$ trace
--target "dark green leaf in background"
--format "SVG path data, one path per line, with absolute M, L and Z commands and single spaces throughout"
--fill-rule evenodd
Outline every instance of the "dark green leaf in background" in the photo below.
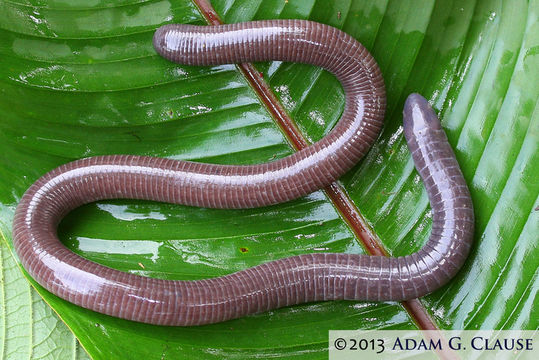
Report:
M 367 157 L 340 182 L 391 255 L 405 255 L 422 247 L 430 232 L 430 209 L 424 188 L 415 170 L 402 135 L 402 105 L 409 92 L 421 92 L 437 108 L 472 192 L 477 218 L 476 244 L 464 268 L 449 285 L 420 300 L 440 329 L 538 329 L 538 298 L 539 170 L 539 1 L 496 1 L 214 0 L 212 4 L 226 24 L 256 19 L 287 18 L 309 19 L 336 26 L 353 35 L 370 49 L 380 65 L 386 81 L 388 105 L 384 131 Z M 156 55 L 150 43 L 155 27 L 169 22 L 206 24 L 195 3 L 183 0 L 50 1 L 0 0 L 0 229 L 3 235 L 0 293 L 0 358 L 77 358 L 82 356 L 73 337 L 21 277 L 6 244 L 11 246 L 11 220 L 17 202 L 29 185 L 45 172 L 72 159 L 103 154 L 141 154 L 224 164 L 253 164 L 286 156 L 294 151 L 253 89 L 234 65 L 199 68 L 169 63 Z M 166 279 L 197 279 L 222 275 L 271 260 L 302 253 L 322 251 L 364 253 L 363 247 L 324 192 L 318 191 L 304 198 L 278 206 L 249 210 L 214 210 L 140 201 L 114 200 L 87 205 L 72 212 L 61 224 L 58 235 L 69 248 L 85 257 L 120 270 Z M 401 303 L 331 302 L 300 305 L 214 325 L 193 328 L 159 327 L 116 319 L 77 307 L 52 295 L 33 283 L 44 300 L 54 309 L 94 359 L 127 358 L 326 358 L 328 329 L 413 329 L 418 327 Z M 272 62 L 255 65 L 309 142 L 319 140 L 338 120 L 344 104 L 342 89 L 332 74 L 307 65 Z M 15 316 L 23 308 L 27 315 Z

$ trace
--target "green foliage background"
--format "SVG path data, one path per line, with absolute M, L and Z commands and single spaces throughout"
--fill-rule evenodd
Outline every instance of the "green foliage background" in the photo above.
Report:
M 234 65 L 199 68 L 171 64 L 156 55 L 150 42 L 155 28 L 169 22 L 206 24 L 194 3 L 186 0 L 97 0 L 90 1 L 0 0 L 0 229 L 4 241 L 0 241 L 0 358 L 86 358 L 69 327 L 92 358 L 326 358 L 328 329 L 413 329 L 417 326 L 400 303 L 335 302 L 306 304 L 214 325 L 192 328 L 167 328 L 129 322 L 94 313 L 60 300 L 32 282 L 37 294 L 23 277 L 11 248 L 11 222 L 15 206 L 27 187 L 46 171 L 76 158 L 106 154 L 140 154 L 225 164 L 259 163 L 288 155 L 294 151 L 250 85 Z M 402 135 L 402 104 L 409 92 L 421 92 L 437 109 L 471 189 L 477 216 L 476 244 L 469 259 L 457 277 L 447 286 L 421 300 L 440 329 L 538 329 L 538 301 L 539 112 L 539 2 L 535 0 L 436 1 L 274 0 L 215 0 L 211 2 L 226 24 L 256 19 L 287 18 L 311 19 L 338 27 L 360 40 L 374 55 L 382 69 L 387 85 L 388 107 L 384 132 L 366 158 L 340 181 L 391 255 L 404 255 L 420 249 L 430 233 L 430 210 L 424 188 L 416 173 Z M 365 251 L 324 192 L 319 191 L 296 201 L 267 208 L 248 210 L 211 210 L 149 202 L 118 200 L 87 205 L 71 213 L 60 226 L 59 237 L 73 251 L 105 265 L 143 275 L 171 279 L 196 279 L 222 275 L 273 259 L 314 251 L 361 253 Z M 307 65 L 272 62 L 255 65 L 308 140 L 316 141 L 333 126 L 341 114 L 344 100 L 342 90 L 332 74 Z

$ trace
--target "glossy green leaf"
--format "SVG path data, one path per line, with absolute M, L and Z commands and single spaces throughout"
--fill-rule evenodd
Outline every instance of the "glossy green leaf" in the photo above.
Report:
M 472 191 L 477 218 L 476 245 L 462 272 L 447 286 L 421 300 L 440 329 L 538 329 L 538 256 L 539 134 L 539 51 L 538 1 L 429 1 L 215 0 L 211 2 L 225 23 L 272 18 L 303 18 L 323 22 L 343 29 L 363 42 L 378 60 L 386 80 L 388 107 L 384 131 L 367 157 L 340 181 L 391 255 L 407 254 L 420 248 L 430 233 L 429 204 L 402 137 L 401 108 L 407 93 L 419 92 L 429 98 L 439 112 Z M 10 224 L 15 206 L 26 188 L 43 173 L 68 161 L 87 156 L 118 153 L 142 154 L 223 164 L 260 163 L 294 152 L 250 85 L 233 64 L 199 69 L 170 63 L 158 57 L 150 46 L 154 28 L 168 22 L 205 24 L 197 7 L 190 1 L 149 0 L 84 1 L 0 0 L 0 230 L 11 246 Z M 149 202 L 118 200 L 87 205 L 72 212 L 61 224 L 58 233 L 66 245 L 83 256 L 108 266 L 142 275 L 171 279 L 196 279 L 222 275 L 273 259 L 314 251 L 361 253 L 365 250 L 325 194 L 320 191 L 290 203 L 254 210 L 211 210 Z M 45 301 L 60 315 L 93 359 L 128 358 L 326 358 L 328 329 L 417 328 L 412 318 L 400 304 L 337 302 L 305 304 L 214 325 L 192 328 L 159 327 L 119 320 L 80 308 L 55 297 L 32 282 Z M 313 66 L 273 62 L 256 65 L 307 139 L 315 142 L 334 125 L 342 112 L 343 91 L 333 76 Z M 31 344 L 31 328 L 61 328 L 55 320 L 5 318 L 2 332 L 10 322 L 28 337 L 23 340 Z M 3 274 L 23 284 L 2 289 L 3 299 L 16 299 L 27 286 L 13 271 L 13 259 L 2 247 Z M 73 352 L 74 338 L 53 331 L 49 337 L 56 346 L 42 357 Z M 35 307 L 53 314 L 35 295 L 26 295 Z M 20 339 L 5 336 L 1 345 L 5 351 Z

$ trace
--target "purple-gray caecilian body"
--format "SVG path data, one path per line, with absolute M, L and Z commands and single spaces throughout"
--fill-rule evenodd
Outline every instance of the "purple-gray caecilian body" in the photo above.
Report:
M 346 104 L 341 120 L 327 136 L 318 142 L 290 156 L 270 163 L 248 166 L 224 166 L 129 155 L 100 156 L 74 161 L 51 171 L 39 179 L 27 190 L 17 208 L 13 227 L 14 245 L 24 267 L 35 280 L 54 294 L 86 308 L 125 319 L 163 325 L 198 325 L 222 321 L 276 308 L 305 302 L 340 299 L 355 300 L 402 300 L 420 297 L 444 285 L 461 267 L 471 247 L 474 219 L 470 195 L 452 150 L 436 116 L 425 99 L 415 93 L 409 97 L 404 108 L 404 132 L 416 166 L 425 184 L 433 212 L 432 234 L 423 249 L 411 255 L 395 258 L 349 254 L 322 253 L 301 255 L 270 262 L 222 277 L 193 281 L 177 281 L 148 278 L 119 271 L 86 260 L 68 250 L 57 238 L 56 227 L 65 214 L 83 204 L 103 199 L 118 198 L 145 199 L 198 206 L 222 208 L 245 208 L 263 206 L 292 200 L 329 184 L 350 169 L 366 153 L 381 129 L 385 105 L 383 80 L 378 66 L 362 45 L 346 34 L 326 25 L 300 20 L 274 20 L 209 27 L 167 25 L 157 30 L 153 44 L 160 54 L 170 60 L 195 65 L 203 65 L 270 60 L 278 60 L 309 63 L 329 69 L 341 81 L 346 95 Z

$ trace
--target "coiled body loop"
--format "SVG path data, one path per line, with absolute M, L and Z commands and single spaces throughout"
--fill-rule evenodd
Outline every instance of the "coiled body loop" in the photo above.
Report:
M 270 163 L 246 166 L 222 166 L 139 156 L 117 155 L 93 157 L 65 164 L 41 177 L 27 190 L 17 208 L 13 225 L 14 245 L 24 267 L 35 280 L 54 294 L 83 307 L 125 319 L 163 325 L 198 325 L 222 321 L 275 308 L 304 302 L 341 299 L 356 300 L 402 300 L 419 297 L 445 284 L 458 270 L 468 254 L 473 234 L 473 212 L 469 193 L 451 148 L 436 116 L 426 101 L 418 95 L 411 95 L 405 106 L 405 134 L 417 168 L 425 184 L 433 210 L 433 225 L 431 237 L 423 249 L 413 255 L 397 258 L 348 254 L 308 254 L 277 260 L 222 277 L 193 281 L 177 281 L 148 278 L 119 271 L 86 260 L 68 250 L 57 238 L 56 227 L 66 213 L 83 204 L 103 199 L 120 198 L 144 199 L 206 207 L 227 208 L 245 208 L 269 205 L 294 199 L 328 185 L 356 164 L 376 139 L 382 125 L 385 103 L 383 80 L 378 66 L 364 47 L 347 34 L 326 25 L 301 20 L 273 20 L 211 27 L 200 27 L 185 25 L 169 25 L 159 28 L 154 37 L 154 48 L 169 60 L 195 65 L 204 65 L 269 60 L 304 62 L 320 66 L 334 73 L 342 83 L 346 96 L 346 105 L 341 119 L 332 131 L 320 141 L 290 156 Z

